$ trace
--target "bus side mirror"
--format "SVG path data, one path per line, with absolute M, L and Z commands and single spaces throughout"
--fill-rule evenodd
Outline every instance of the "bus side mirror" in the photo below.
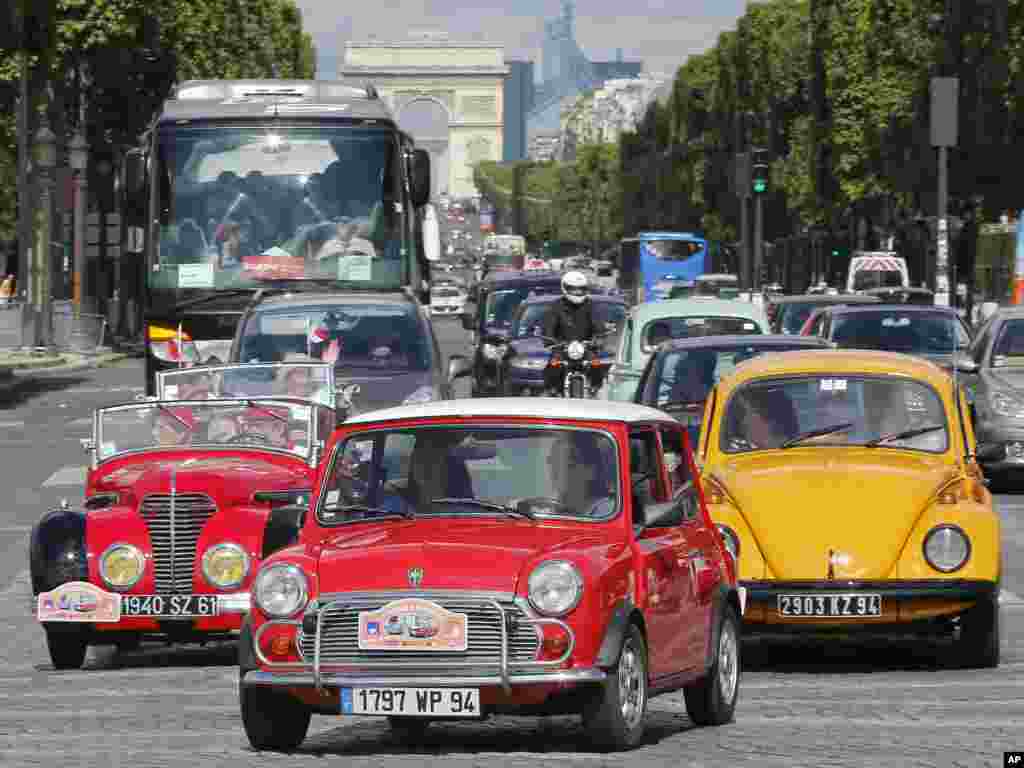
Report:
M 430 161 L 429 153 L 422 149 L 415 149 L 413 153 L 411 192 L 413 206 L 418 208 L 424 205 L 429 201 L 431 184 Z

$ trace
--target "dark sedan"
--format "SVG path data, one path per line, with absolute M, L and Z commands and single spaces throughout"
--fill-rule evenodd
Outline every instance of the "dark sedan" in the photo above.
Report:
M 742 362 L 766 353 L 829 348 L 827 342 L 818 338 L 781 335 L 722 335 L 673 340 L 662 344 L 649 360 L 637 386 L 634 402 L 663 410 L 686 426 L 695 450 L 698 443 L 705 402 L 708 394 L 720 379 L 728 375 Z
M 831 306 L 844 306 L 860 304 L 876 304 L 880 301 L 877 297 L 857 294 L 838 294 L 834 295 L 818 294 L 804 294 L 777 297 L 770 301 L 766 310 L 771 322 L 771 332 L 798 336 L 805 322 L 812 312 L 820 307 Z
M 502 376 L 503 393 L 507 395 L 542 394 L 544 388 L 543 375 L 551 353 L 544 346 L 541 336 L 544 317 L 561 297 L 557 294 L 536 296 L 527 300 L 520 305 L 513 320 L 511 337 L 502 364 Z M 621 327 L 627 309 L 624 299 L 615 296 L 595 295 L 591 297 L 598 326 L 611 335 Z M 615 351 L 614 345 L 604 344 L 599 356 L 605 370 L 613 363 Z

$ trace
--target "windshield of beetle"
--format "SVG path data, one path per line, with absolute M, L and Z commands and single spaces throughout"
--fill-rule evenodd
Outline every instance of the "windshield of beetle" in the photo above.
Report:
M 99 410 L 96 439 L 97 458 L 102 461 L 127 452 L 158 448 L 265 448 L 290 452 L 308 459 L 315 434 L 313 419 L 319 417 L 320 411 L 331 412 L 311 405 L 271 399 L 238 401 L 187 401 L 151 402 L 106 408 Z
M 801 447 L 840 446 L 867 446 L 880 449 L 903 449 L 943 454 L 948 448 L 950 439 L 945 409 L 938 395 L 930 385 L 915 380 L 853 375 L 807 375 L 779 379 L 750 381 L 733 393 L 726 404 L 721 432 L 721 447 L 727 454 Z
M 517 518 L 562 517 L 604 521 L 616 515 L 620 507 L 616 444 L 606 433 L 590 430 L 526 427 L 483 428 L 452 425 L 399 428 L 352 435 L 337 446 L 317 515 L 321 524 L 331 526 L 386 516 L 499 516 Z
M 310 361 L 274 364 L 251 364 L 240 366 L 213 366 L 186 368 L 157 373 L 157 398 L 163 400 L 190 400 L 278 396 L 311 400 L 328 407 L 334 407 L 333 389 L 334 367 L 330 364 Z

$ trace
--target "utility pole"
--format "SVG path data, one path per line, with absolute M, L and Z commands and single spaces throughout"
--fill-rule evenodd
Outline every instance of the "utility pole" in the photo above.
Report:
M 768 150 L 761 148 L 754 148 L 751 153 L 752 162 L 751 171 L 751 189 L 753 193 L 755 206 L 754 237 L 754 254 L 752 274 L 751 292 L 758 288 L 764 264 L 763 249 L 763 205 L 764 197 L 768 193 L 770 184 L 770 167 L 768 163 Z
M 931 143 L 938 149 L 938 179 L 936 227 L 935 304 L 947 306 L 951 305 L 951 292 L 955 297 L 957 289 L 955 274 L 951 275 L 951 267 L 956 265 L 949 258 L 948 201 L 948 148 L 957 144 L 957 116 L 959 79 L 950 77 L 932 78 L 931 85 Z
M 736 165 L 736 188 L 740 206 L 740 229 L 739 280 L 741 290 L 752 290 L 752 284 L 749 229 L 749 202 L 751 186 L 751 157 L 749 152 L 736 153 L 735 159 Z

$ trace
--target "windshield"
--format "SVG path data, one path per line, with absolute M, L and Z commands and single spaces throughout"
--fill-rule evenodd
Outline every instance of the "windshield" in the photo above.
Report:
M 674 239 L 664 239 L 662 240 L 644 240 L 643 245 L 649 255 L 660 261 L 685 261 L 705 250 L 703 243 L 697 241 Z
M 556 283 L 551 285 L 541 285 L 512 289 L 501 289 L 492 291 L 486 295 L 484 325 L 491 326 L 510 327 L 516 310 L 531 294 L 540 295 L 557 293 L 560 289 L 560 285 Z
M 881 287 L 901 287 L 903 284 L 902 273 L 898 271 L 862 269 L 854 273 L 853 290 L 858 291 Z
M 99 410 L 96 446 L 98 459 L 105 460 L 125 452 L 154 448 L 197 447 L 270 448 L 290 451 L 308 458 L 313 433 L 312 406 L 276 400 L 203 402 L 142 403 Z
M 1024 320 L 1009 320 L 1003 323 L 991 354 L 991 367 L 1016 366 L 1024 365 Z
M 390 288 L 402 285 L 401 253 L 406 247 L 400 213 L 402 197 L 396 179 L 397 144 L 392 130 L 323 125 L 305 126 L 162 126 L 158 142 L 163 213 L 158 256 L 148 277 L 151 289 L 214 289 L 258 287 L 261 280 L 311 277 L 350 281 Z
M 764 332 L 758 323 L 747 318 L 714 316 L 689 316 L 683 317 L 660 318 L 645 325 L 642 338 L 645 351 L 651 351 L 659 344 L 667 340 L 717 335 L 741 335 L 760 334 Z
M 724 414 L 721 449 L 730 453 L 783 448 L 787 446 L 862 445 L 875 442 L 877 448 L 899 448 L 938 453 L 945 452 L 949 445 L 945 410 L 935 391 L 928 385 L 915 381 L 861 376 L 811 375 L 778 380 L 754 381 L 745 385 L 730 397 Z
M 293 362 L 281 364 L 197 367 L 157 372 L 157 396 L 162 400 L 185 400 L 277 396 L 293 397 L 312 400 L 328 407 L 334 407 L 333 389 L 334 369 L 330 364 L 308 362 Z
M 957 349 L 965 349 L 970 343 L 970 338 L 960 319 L 952 314 L 937 312 L 901 312 L 897 310 L 882 311 L 862 311 L 834 316 L 830 340 L 842 348 L 876 349 L 914 354 L 951 354 L 954 350 L 954 341 Z
M 356 434 L 338 445 L 317 516 L 322 524 L 335 525 L 390 514 L 415 515 L 512 515 L 524 517 L 561 516 L 605 520 L 615 515 L 620 505 L 615 443 L 604 432 L 528 427 L 504 428 L 433 426 Z
M 414 311 L 404 305 L 390 304 L 361 304 L 343 305 L 333 304 L 259 312 L 251 316 L 244 327 L 240 344 L 239 360 L 246 363 L 287 361 L 301 355 L 314 361 L 331 362 L 337 368 L 370 368 L 396 372 L 431 370 L 431 346 L 424 328 Z
M 545 316 L 556 307 L 557 302 L 547 301 L 546 302 L 534 303 L 520 307 L 513 328 L 513 336 L 517 337 L 538 336 L 542 334 L 543 324 Z M 605 332 L 613 332 L 622 324 L 626 310 L 625 304 L 606 301 L 593 301 L 593 311 L 597 327 Z

